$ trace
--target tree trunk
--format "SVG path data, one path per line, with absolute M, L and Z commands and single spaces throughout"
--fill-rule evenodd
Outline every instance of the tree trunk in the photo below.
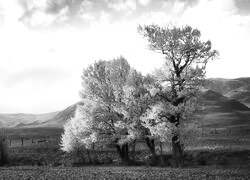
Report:
M 129 153 L 129 147 L 127 143 L 126 144 L 120 145 L 116 144 L 116 147 L 119 155 L 122 162 L 122 163 L 127 164 L 131 163 L 130 162 Z
M 135 154 L 136 142 L 136 138 L 133 142 L 132 157 L 133 155 L 133 162 L 135 162 Z
M 89 150 L 87 148 L 87 153 L 90 165 L 92 162 Z
M 157 156 L 155 150 L 155 144 L 154 139 L 151 139 L 147 137 L 145 139 L 146 143 L 149 148 L 150 151 L 153 158 L 153 161 L 156 162 L 157 160 Z
M 98 159 L 95 149 L 95 143 L 93 143 L 92 146 L 92 152 L 94 159 L 93 157 L 94 161 L 93 159 L 95 165 L 96 164 L 98 163 Z
M 179 138 L 179 136 L 178 135 L 174 135 L 172 138 L 172 144 L 173 160 L 173 167 L 183 167 L 183 150 L 180 143 Z
M 164 164 L 163 157 L 163 153 L 162 142 L 160 140 L 160 148 L 161 162 L 161 166 L 165 165 Z
M 81 163 L 84 164 L 85 164 L 84 152 L 80 149 L 78 149 L 78 157 L 80 157 Z

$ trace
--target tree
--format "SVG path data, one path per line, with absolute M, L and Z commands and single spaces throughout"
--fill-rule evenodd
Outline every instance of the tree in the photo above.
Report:
M 196 108 L 198 93 L 203 81 L 205 77 L 205 71 L 208 60 L 213 59 L 219 55 L 217 51 L 211 49 L 211 41 L 202 42 L 200 38 L 201 34 L 200 31 L 189 26 L 181 27 L 172 27 L 166 28 L 155 25 L 149 25 L 145 26 L 139 26 L 138 31 L 148 40 L 150 49 L 163 55 L 165 60 L 163 67 L 155 72 L 154 76 L 156 83 L 154 87 L 151 87 L 151 92 L 153 93 L 155 101 L 152 103 L 151 107 L 142 119 L 151 131 L 151 133 L 160 136 L 163 140 L 167 133 L 171 136 L 164 139 L 171 140 L 173 153 L 174 165 L 175 167 L 183 165 L 183 149 L 181 143 L 182 139 L 181 135 L 186 125 L 185 121 L 191 118 Z
M 131 68 L 126 60 L 122 57 L 109 61 L 99 61 L 88 67 L 84 70 L 82 77 L 82 88 L 81 92 L 82 106 L 78 106 L 76 116 L 68 122 L 65 127 L 65 132 L 62 138 L 62 144 L 63 150 L 69 151 L 68 150 L 76 148 L 80 142 L 81 145 L 88 146 L 88 143 L 82 143 L 85 141 L 90 142 L 93 138 L 100 144 L 112 144 L 116 147 L 122 161 L 126 163 L 130 162 L 129 153 L 129 144 L 139 138 L 145 139 L 150 150 L 153 156 L 156 157 L 154 142 L 149 130 L 142 125 L 140 120 L 140 116 L 145 113 L 150 103 L 151 96 L 146 86 L 151 83 L 152 77 L 151 79 L 143 76 L 135 70 Z M 85 138 L 91 136 L 91 139 Z
M 157 158 L 155 150 L 155 143 L 154 138 L 147 127 L 142 125 L 141 116 L 146 112 L 150 105 L 152 100 L 152 96 L 148 90 L 148 86 L 152 84 L 154 80 L 149 76 L 144 76 L 140 73 L 133 69 L 131 69 L 129 74 L 128 75 L 126 84 L 123 89 L 124 93 L 124 94 L 119 107 L 117 108 L 119 112 L 123 114 L 126 119 L 128 119 L 128 127 L 130 138 L 135 140 L 138 139 L 144 139 L 150 151 L 153 158 L 153 163 L 157 163 Z
M 96 142 L 96 137 L 94 133 L 92 131 L 93 126 L 92 121 L 91 111 L 88 111 L 92 109 L 93 105 L 89 103 L 85 105 L 78 105 L 75 114 L 75 116 L 69 120 L 67 122 L 64 126 L 64 132 L 61 137 L 61 148 L 63 151 L 70 152 L 74 152 L 76 151 L 78 156 L 79 154 L 82 159 L 84 162 L 84 158 L 82 154 L 82 150 L 86 149 L 88 157 L 90 164 L 92 161 L 90 155 L 89 150 L 93 144 L 94 143 Z
M 88 106 L 88 104 L 96 104 L 88 110 L 92 112 L 91 115 L 92 131 L 95 135 L 97 142 L 104 144 L 113 144 L 116 148 L 122 161 L 125 163 L 129 163 L 130 160 L 129 155 L 129 147 L 128 145 L 131 139 L 129 133 L 128 124 L 129 120 L 125 118 L 123 114 L 117 111 L 117 107 L 121 104 L 124 93 L 123 88 L 126 83 L 127 77 L 130 71 L 130 67 L 127 61 L 122 57 L 111 61 L 103 61 L 101 60 L 86 68 L 83 73 L 82 78 L 82 89 L 81 94 L 82 102 Z

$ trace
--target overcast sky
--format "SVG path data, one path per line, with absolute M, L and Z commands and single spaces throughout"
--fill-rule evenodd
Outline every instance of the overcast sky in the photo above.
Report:
M 106 60 L 123 55 L 133 67 L 145 74 L 164 63 L 162 57 L 148 50 L 145 41 L 137 32 L 137 25 L 142 24 L 158 24 L 164 26 L 171 24 L 180 26 L 188 24 L 201 30 L 203 40 L 210 39 L 214 48 L 220 51 L 220 58 L 208 64 L 207 77 L 233 78 L 250 76 L 250 60 L 249 56 L 250 46 L 250 0 L 244 0 L 0 0 L 0 113 L 42 113 L 60 110 L 80 100 L 78 93 L 81 87 L 81 74 L 84 67 L 93 62 L 100 59 Z

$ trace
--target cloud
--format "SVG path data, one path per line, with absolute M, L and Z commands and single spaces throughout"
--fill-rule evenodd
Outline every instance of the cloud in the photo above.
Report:
M 83 0 L 47 0 L 47 5 L 45 11 L 48 13 L 54 14 L 58 14 L 64 9 L 68 9 L 69 16 L 75 16 L 77 14 L 81 7 Z
M 136 1 L 134 0 L 118 0 L 114 1 L 109 1 L 108 3 L 108 7 L 117 11 L 135 11 L 137 7 L 136 5 Z
M 21 22 L 28 26 L 33 27 L 43 27 L 52 26 L 62 22 L 69 22 L 77 16 L 83 5 L 85 5 L 84 0 L 29 0 L 10 0 L 10 2 L 4 1 L 2 3 L 4 7 L 4 11 L 9 10 L 9 13 L 4 12 L 5 17 L 7 13 L 9 17 L 15 17 L 15 19 L 11 19 L 12 21 L 16 21 L 16 19 Z M 18 11 L 14 10 L 18 8 Z
M 239 14 L 244 15 L 249 15 L 250 13 L 250 1 L 248 0 L 235 0 L 235 4 L 239 11 Z
M 143 5 L 145 6 L 149 4 L 151 0 L 139 0 L 138 2 Z
M 117 1 L 109 0 L 105 0 L 100 1 L 96 0 L 43 0 L 45 1 L 37 0 L 18 0 L 20 1 L 11 0 L 9 1 L 11 2 L 3 1 L 4 9 L 8 10 L 8 13 L 4 12 L 4 18 L 8 17 L 12 17 L 12 19 L 9 18 L 6 22 L 13 22 L 17 24 L 23 24 L 30 29 L 41 30 L 52 29 L 56 28 L 81 27 L 88 27 L 99 22 L 104 14 L 109 14 L 112 20 L 118 20 L 123 17 L 133 12 L 137 9 L 137 5 L 135 0 L 121 0 Z

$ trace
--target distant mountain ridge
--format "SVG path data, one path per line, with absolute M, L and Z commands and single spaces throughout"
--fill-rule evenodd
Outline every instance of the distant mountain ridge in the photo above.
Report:
M 53 117 L 59 112 L 50 112 L 52 113 L 38 114 L 26 114 L 22 113 L 14 114 L 0 114 L 0 125 L 3 127 L 20 127 L 26 124 L 36 124 L 34 123 L 40 124 L 46 121 L 52 117 Z
M 202 93 L 202 100 L 204 105 L 204 109 L 202 121 L 204 122 L 204 126 L 211 127 L 236 126 L 243 126 L 245 125 L 250 127 L 250 78 L 225 79 L 219 78 L 211 78 L 206 80 L 205 86 L 206 90 Z M 25 114 L 21 113 L 17 114 L 0 114 L 0 127 L 18 128 L 33 127 L 53 127 L 62 128 L 67 120 L 74 116 L 77 105 L 82 105 L 81 101 L 74 104 L 61 111 L 43 114 Z
M 81 102 L 78 102 L 74 104 L 61 111 L 43 114 L 25 114 L 21 113 L 17 114 L 0 114 L 0 127 L 18 128 L 35 127 L 55 127 L 62 128 L 66 121 L 72 117 L 74 116 L 77 105 L 81 104 Z

